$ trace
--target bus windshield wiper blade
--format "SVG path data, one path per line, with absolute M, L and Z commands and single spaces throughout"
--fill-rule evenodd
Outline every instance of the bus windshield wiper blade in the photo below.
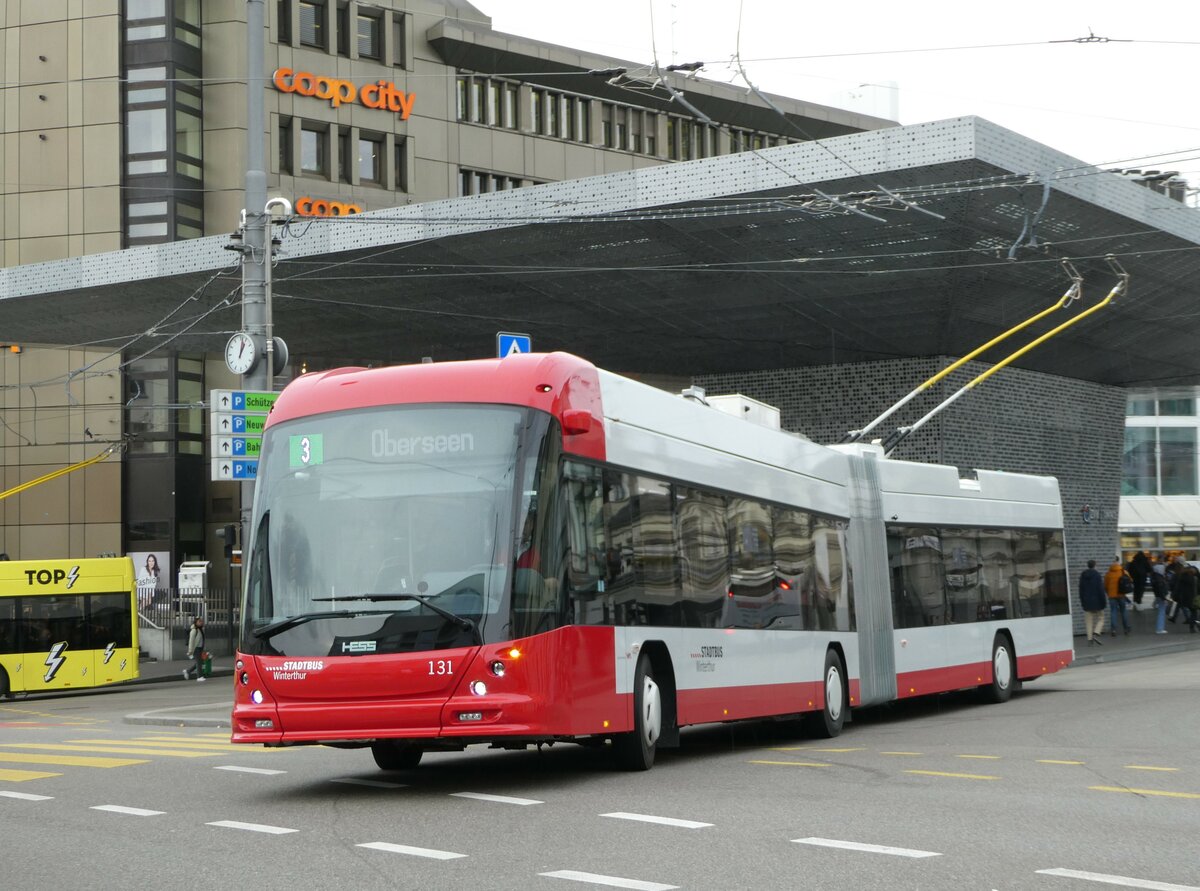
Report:
M 414 601 L 426 607 L 435 613 L 452 622 L 463 630 L 473 633 L 478 645 L 482 645 L 483 641 L 481 634 L 475 622 L 436 605 L 426 598 L 419 595 L 407 593 L 397 594 L 371 594 L 336 596 L 317 598 L 313 598 L 314 601 L 335 601 L 339 602 L 348 601 L 398 601 L 407 600 Z
M 254 637 L 265 640 L 286 630 L 311 621 L 327 619 L 356 617 L 366 615 L 389 615 L 389 611 L 381 610 L 338 610 L 340 611 L 317 612 L 296 615 L 270 624 L 260 629 L 252 631 Z

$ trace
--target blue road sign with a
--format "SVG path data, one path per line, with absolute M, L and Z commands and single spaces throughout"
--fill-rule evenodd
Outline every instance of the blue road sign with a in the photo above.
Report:
M 253 480 L 257 478 L 258 460 L 234 460 L 232 463 L 232 478 L 236 480 Z
M 498 357 L 504 358 L 515 353 L 531 353 L 531 336 L 527 334 L 504 332 L 498 332 L 497 341 Z

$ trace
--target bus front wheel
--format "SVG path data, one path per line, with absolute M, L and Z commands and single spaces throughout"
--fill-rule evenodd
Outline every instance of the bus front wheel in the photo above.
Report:
M 657 745 L 662 729 L 662 692 L 655 679 L 649 658 L 644 653 L 639 657 L 635 675 L 634 692 L 634 728 L 632 732 L 621 734 L 613 738 L 613 752 L 618 766 L 628 770 L 639 771 L 648 770 L 654 763 Z
M 379 742 L 372 744 L 371 749 L 375 761 L 378 767 L 383 770 L 392 771 L 412 769 L 418 766 L 423 756 L 423 750 L 417 746 L 392 742 Z
M 840 657 L 835 650 L 831 649 L 827 651 L 823 675 L 824 706 L 820 711 L 809 716 L 808 723 L 813 735 L 822 738 L 834 738 L 841 734 L 846 716 L 847 687 L 845 673 Z
M 1016 685 L 1015 668 L 1015 659 L 1011 643 L 1005 634 L 997 634 L 994 640 L 992 652 L 992 680 L 990 685 L 984 685 L 981 690 L 988 701 L 995 703 L 1001 703 L 1009 700 Z

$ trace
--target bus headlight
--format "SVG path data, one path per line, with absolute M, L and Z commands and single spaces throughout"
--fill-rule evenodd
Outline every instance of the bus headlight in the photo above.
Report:
M 488 692 L 486 683 L 482 681 L 477 680 L 471 682 L 469 686 L 471 693 L 477 696 L 484 696 Z
M 262 691 L 255 689 L 250 695 L 252 702 L 256 704 L 262 704 L 264 697 Z
M 499 660 L 492 661 L 489 667 L 492 674 L 498 678 L 504 676 L 506 669 L 505 663 Z

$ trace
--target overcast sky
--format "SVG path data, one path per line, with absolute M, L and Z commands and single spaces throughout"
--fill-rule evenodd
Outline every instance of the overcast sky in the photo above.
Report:
M 501 31 L 636 62 L 706 62 L 703 78 L 742 83 L 729 59 L 739 54 L 749 77 L 761 90 L 803 100 L 854 108 L 910 124 L 974 113 L 1092 164 L 1179 171 L 1200 187 L 1200 108 L 1195 89 L 1200 72 L 1200 1 L 1132 3 L 1107 0 L 1012 0 L 1006 3 L 874 0 L 822 3 L 799 0 L 552 0 L 472 0 Z M 1090 36 L 1111 39 L 1109 43 L 1052 43 Z

